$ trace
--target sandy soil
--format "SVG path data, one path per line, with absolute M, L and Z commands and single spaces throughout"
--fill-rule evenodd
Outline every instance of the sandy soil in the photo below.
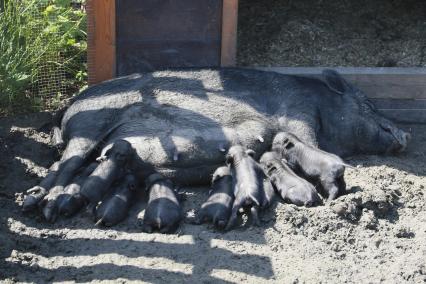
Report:
M 326 66 L 403 67 L 426 66 L 426 0 L 338 0 L 334 1 L 316 0 L 240 0 L 238 31 L 238 64 L 246 66 Z
M 176 235 L 146 234 L 140 232 L 140 221 L 145 204 L 143 197 L 132 210 L 128 219 L 121 224 L 110 229 L 97 229 L 88 217 L 82 214 L 70 219 L 61 219 L 53 225 L 45 223 L 38 214 L 23 215 L 19 207 L 23 191 L 37 183 L 57 154 L 55 149 L 49 145 L 50 135 L 39 130 L 50 118 L 50 114 L 42 113 L 0 120 L 0 281 L 11 282 L 20 281 L 41 283 L 46 282 L 62 282 L 143 281 L 157 283 L 177 283 L 189 281 L 197 283 L 222 282 L 263 282 L 267 280 L 276 283 L 380 283 L 425 283 L 426 276 L 426 125 L 401 125 L 412 133 L 413 140 L 405 154 L 390 157 L 364 156 L 351 158 L 347 162 L 359 168 L 347 171 L 346 178 L 349 193 L 339 198 L 330 205 L 307 209 L 279 203 L 262 215 L 263 225 L 258 228 L 244 224 L 239 229 L 226 233 L 217 232 L 207 225 L 197 226 L 184 223 Z M 207 188 L 189 188 L 184 206 L 189 215 L 207 198 Z

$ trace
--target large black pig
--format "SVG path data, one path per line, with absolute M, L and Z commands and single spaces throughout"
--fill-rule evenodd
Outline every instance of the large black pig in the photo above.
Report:
M 141 174 L 140 179 L 156 170 L 180 184 L 208 183 L 212 172 L 224 163 L 224 155 L 219 149 L 227 149 L 236 144 L 252 149 L 259 155 L 268 150 L 276 133 L 283 131 L 292 132 L 304 142 L 340 156 L 352 155 L 357 153 L 382 154 L 403 151 L 407 145 L 408 135 L 378 113 L 374 106 L 362 92 L 350 84 L 334 70 L 323 71 L 323 80 L 247 69 L 194 70 L 190 69 L 137 74 L 108 81 L 89 88 L 79 95 L 64 114 L 61 123 L 61 137 L 67 145 L 60 161 L 52 167 L 52 174 L 39 186 L 54 194 L 46 197 L 51 202 L 55 202 L 54 192 L 70 183 L 80 167 L 93 157 L 92 153 L 101 148 L 102 153 L 119 139 L 127 140 L 135 151 L 131 158 L 133 171 Z

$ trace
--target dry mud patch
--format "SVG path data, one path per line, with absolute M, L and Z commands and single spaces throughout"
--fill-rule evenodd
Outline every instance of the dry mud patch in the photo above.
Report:
M 25 215 L 21 213 L 19 206 L 23 191 L 37 183 L 56 156 L 54 148 L 49 145 L 50 135 L 38 129 L 51 118 L 49 114 L 43 113 L 0 120 L 0 281 L 11 282 L 131 282 L 176 283 L 190 281 L 195 283 L 214 282 L 233 282 L 322 283 L 424 283 L 426 279 L 426 148 L 426 125 L 400 125 L 411 133 L 414 138 L 406 153 L 396 156 L 361 156 L 353 157 L 347 161 L 358 169 L 347 169 L 346 180 L 349 193 L 328 205 L 309 209 L 279 203 L 262 215 L 263 225 L 259 228 L 245 226 L 227 233 L 217 232 L 207 225 L 199 226 L 182 224 L 178 233 L 173 235 L 147 234 L 140 232 L 140 220 L 145 204 L 143 198 L 134 206 L 127 221 L 110 229 L 98 229 L 93 226 L 93 221 L 83 214 L 70 219 L 60 219 L 56 224 L 47 224 L 37 215 Z M 185 209 L 190 215 L 207 197 L 207 188 L 188 188 Z

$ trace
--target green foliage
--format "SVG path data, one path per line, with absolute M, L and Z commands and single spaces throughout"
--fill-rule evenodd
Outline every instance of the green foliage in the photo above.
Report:
M 1 0 L 3 5 L 0 14 L 0 114 L 56 107 L 62 97 L 70 95 L 85 85 L 87 79 L 86 64 L 86 51 L 87 47 L 85 30 L 86 26 L 86 17 L 85 12 L 69 0 Z

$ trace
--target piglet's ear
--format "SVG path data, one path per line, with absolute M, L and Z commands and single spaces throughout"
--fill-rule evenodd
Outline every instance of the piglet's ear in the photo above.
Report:
M 227 166 L 230 166 L 233 162 L 233 156 L 229 154 L 227 154 L 225 158 L 225 162 Z
M 335 70 L 325 69 L 322 73 L 325 78 L 325 82 L 329 89 L 337 93 L 342 95 L 347 91 L 351 89 L 350 84 L 337 72 Z
M 284 148 L 285 146 L 285 150 L 286 148 L 288 150 L 294 147 L 294 144 L 291 142 L 287 142 L 289 143 L 285 144 Z
M 96 158 L 96 162 L 99 162 L 100 163 L 107 160 L 107 156 L 105 155 L 101 156 L 100 156 Z
M 250 149 L 249 149 L 245 151 L 246 154 L 253 158 L 254 158 L 255 154 L 256 154 L 255 151 L 254 151 Z

